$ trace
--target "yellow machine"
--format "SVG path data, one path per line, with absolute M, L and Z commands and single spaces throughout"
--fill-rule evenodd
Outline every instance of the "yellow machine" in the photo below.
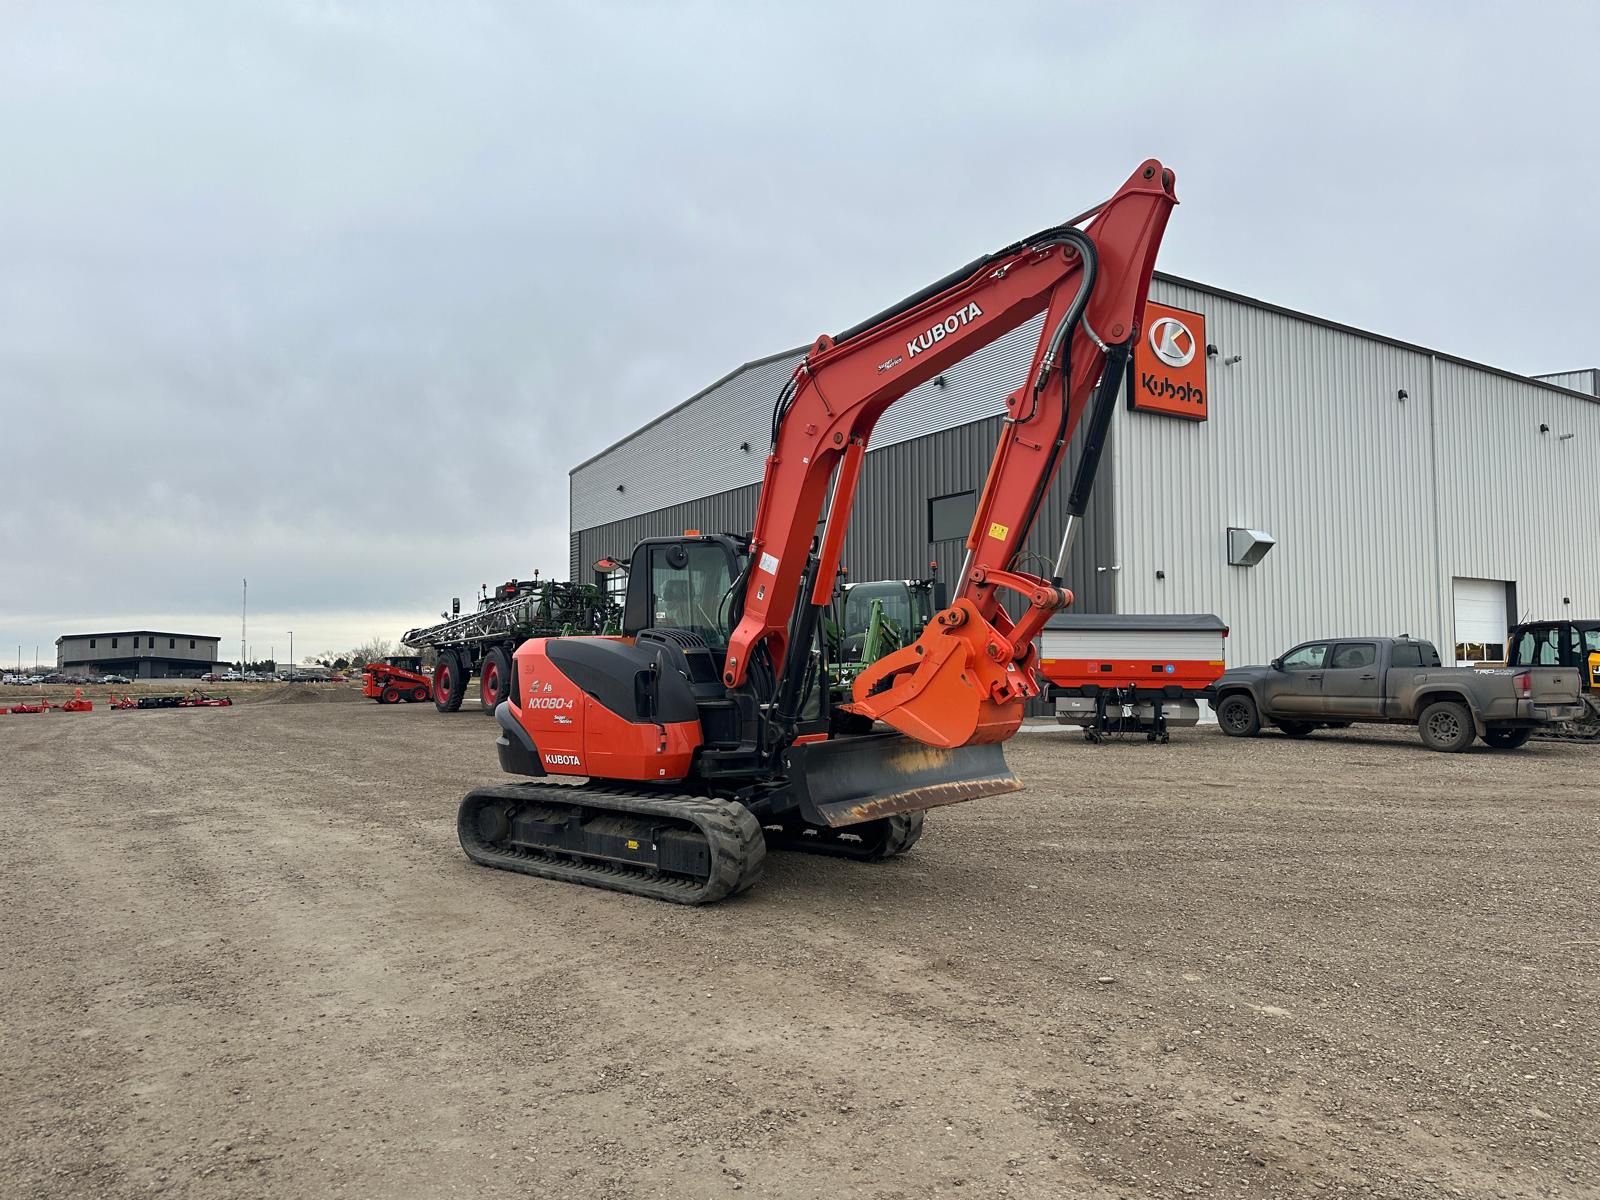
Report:
M 1567 666 L 1581 670 L 1584 685 L 1584 699 L 1588 712 L 1581 720 L 1562 723 L 1539 735 L 1573 740 L 1600 741 L 1600 619 L 1532 622 L 1516 625 L 1511 629 L 1507 646 L 1507 665 L 1511 667 L 1528 666 Z

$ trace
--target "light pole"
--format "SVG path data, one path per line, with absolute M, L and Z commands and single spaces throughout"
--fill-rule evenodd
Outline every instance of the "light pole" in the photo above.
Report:
M 290 642 L 290 664 L 289 673 L 290 681 L 294 681 L 296 673 L 295 670 L 295 660 L 293 648 L 293 630 L 288 631 Z

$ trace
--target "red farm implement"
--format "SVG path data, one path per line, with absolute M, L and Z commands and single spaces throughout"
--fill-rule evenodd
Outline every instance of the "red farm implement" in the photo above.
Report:
M 425 702 L 433 698 L 432 680 L 422 672 L 421 658 L 416 656 L 393 656 L 380 662 L 370 663 L 363 667 L 363 695 L 379 703 Z

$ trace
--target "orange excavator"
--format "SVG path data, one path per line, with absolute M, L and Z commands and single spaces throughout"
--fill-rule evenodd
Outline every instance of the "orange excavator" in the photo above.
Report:
M 483 865 L 691 904 L 720 900 L 757 882 L 769 846 L 875 861 L 905 852 L 920 838 L 926 809 L 1019 790 L 1001 749 L 1040 690 L 1035 639 L 1049 618 L 1072 602 L 1061 578 L 1087 489 L 1141 325 L 1156 254 L 1175 200 L 1173 172 L 1150 159 L 1105 203 L 967 265 L 837 336 L 817 338 L 776 400 L 758 510 L 749 536 L 691 533 L 641 541 L 630 557 L 622 636 L 533 637 L 515 651 L 510 692 L 496 710 L 500 766 L 534 781 L 474 789 L 459 806 L 458 833 L 466 854 Z M 886 408 L 976 350 L 1041 315 L 1042 328 L 1027 380 L 1011 397 L 951 599 L 915 640 L 857 675 L 846 710 L 889 728 L 849 736 L 832 721 L 822 628 L 870 435 Z M 1068 506 L 1067 530 L 1050 579 L 1022 572 L 1016 562 L 1086 410 L 1085 454 Z

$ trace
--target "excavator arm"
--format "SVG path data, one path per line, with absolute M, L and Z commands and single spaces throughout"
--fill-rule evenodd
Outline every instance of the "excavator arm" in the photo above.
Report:
M 1095 388 L 1116 389 L 1143 314 L 1157 250 L 1175 199 L 1173 172 L 1148 159 L 1109 200 L 1080 216 L 976 261 L 843 334 L 819 338 L 796 369 L 777 405 L 743 591 L 742 617 L 732 633 L 723 671 L 727 687 L 744 686 L 755 660 L 768 660 L 782 698 L 795 699 L 810 636 L 830 597 L 867 445 L 881 414 L 913 389 L 1041 313 L 1045 315 L 1028 380 L 1008 400 L 1003 430 L 979 503 L 951 605 L 935 616 L 914 644 L 888 656 L 856 680 L 853 708 L 929 745 L 948 747 L 1003 740 L 1017 729 L 1026 699 L 1038 693 L 1033 642 L 1049 615 L 1072 602 L 1059 580 L 1066 547 L 1051 580 L 1018 571 L 1014 565 Z M 1014 620 L 1001 600 L 1008 592 L 1026 605 Z M 820 544 L 813 546 L 825 503 L 828 511 Z

